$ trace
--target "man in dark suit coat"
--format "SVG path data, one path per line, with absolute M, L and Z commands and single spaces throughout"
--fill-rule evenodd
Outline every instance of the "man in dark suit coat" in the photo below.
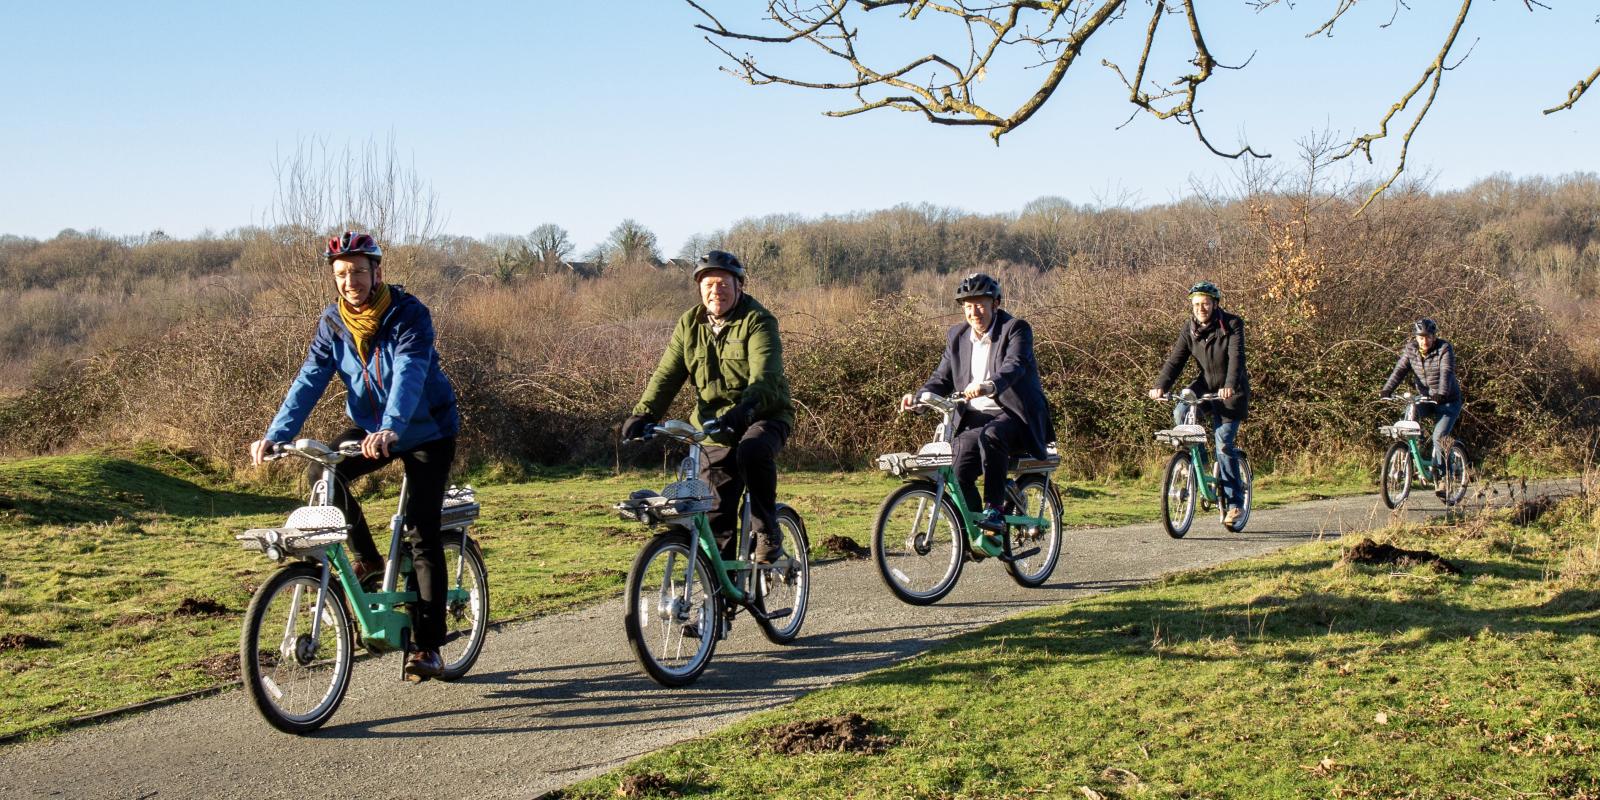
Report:
M 983 273 L 972 273 L 961 282 L 954 297 L 962 306 L 966 322 L 950 328 L 943 358 L 921 391 L 947 396 L 959 390 L 966 399 L 952 447 L 955 475 L 968 509 L 979 509 L 980 498 L 975 484 L 980 473 L 984 480 L 981 528 L 996 533 L 1004 533 L 1003 508 L 1008 461 L 1013 453 L 1027 452 L 1041 459 L 1047 456 L 1047 444 L 1054 440 L 1053 424 L 1042 389 L 1030 325 L 1000 309 L 1002 294 L 999 282 Z M 901 410 L 913 408 L 913 395 L 902 397 Z

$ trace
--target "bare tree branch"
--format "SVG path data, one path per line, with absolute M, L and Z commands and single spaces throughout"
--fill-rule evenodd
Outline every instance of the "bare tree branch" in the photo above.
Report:
M 1579 80 L 1575 86 L 1569 91 L 1568 100 L 1564 103 L 1544 110 L 1543 114 L 1547 115 L 1571 108 L 1600 77 L 1600 67 L 1598 67 L 1585 79 Z
M 1445 61 L 1468 15 L 1472 0 L 1463 0 L 1457 17 L 1436 57 L 1423 72 L 1416 83 L 1394 104 L 1380 122 L 1377 132 L 1356 137 L 1343 152 L 1334 157 L 1335 162 L 1360 151 L 1372 163 L 1371 146 L 1374 141 L 1388 137 L 1388 123 L 1413 100 L 1426 84 L 1430 91 L 1411 124 L 1403 135 L 1398 164 L 1389 178 L 1375 188 L 1355 213 L 1359 216 L 1374 199 L 1391 186 L 1404 170 L 1412 137 L 1426 116 L 1438 94 L 1444 73 L 1455 67 L 1446 65 Z

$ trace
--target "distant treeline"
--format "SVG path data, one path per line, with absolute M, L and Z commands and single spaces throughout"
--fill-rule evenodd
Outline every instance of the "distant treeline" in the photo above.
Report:
M 1265 191 L 1134 209 L 1079 206 L 1046 197 L 1013 214 L 984 216 L 922 205 L 816 219 L 782 216 L 753 219 L 690 240 L 681 259 L 718 246 L 741 255 L 752 275 L 748 289 L 779 314 L 801 419 L 787 455 L 795 463 L 860 467 L 878 451 L 915 444 L 929 422 L 896 415 L 892 399 L 921 382 L 938 358 L 939 332 L 958 318 L 947 299 L 955 274 L 981 268 L 1003 278 L 1009 308 L 1032 320 L 1063 447 L 1084 472 L 1142 463 L 1163 415 L 1141 397 L 1183 317 L 1185 285 L 1204 276 L 1223 285 L 1225 306 L 1247 318 L 1254 402 L 1241 443 L 1263 461 L 1375 444 L 1370 431 L 1386 411 L 1371 403 L 1410 319 L 1432 316 L 1456 346 L 1469 403 L 1461 435 L 1495 458 L 1533 451 L 1582 457 L 1596 419 L 1588 397 L 1600 394 L 1600 282 L 1600 178 L 1578 175 L 1553 180 L 1492 178 L 1456 192 L 1394 191 L 1357 217 L 1361 191 Z M 70 230 L 46 241 L 0 236 L 1 364 L 0 449 L 34 453 L 114 439 L 157 439 L 232 459 L 263 428 L 302 358 L 318 305 L 331 297 L 321 260 L 304 246 L 326 232 L 252 228 L 185 241 L 153 234 L 130 241 Z M 639 392 L 676 315 L 695 301 L 680 262 L 660 258 L 649 232 L 629 219 L 575 271 L 561 229 L 546 223 L 529 235 L 387 243 L 387 279 L 406 284 L 433 307 L 448 371 L 462 393 L 470 458 L 535 463 L 609 463 L 616 456 L 610 432 Z M 312 429 L 333 429 L 342 397 L 332 390 Z

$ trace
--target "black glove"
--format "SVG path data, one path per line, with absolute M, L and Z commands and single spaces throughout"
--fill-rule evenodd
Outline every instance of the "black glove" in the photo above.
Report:
M 1382 400 L 1391 400 L 1393 397 L 1393 393 L 1389 391 L 1380 392 L 1379 399 Z
M 730 432 L 736 435 L 741 435 L 750 425 L 754 421 L 755 409 L 752 404 L 743 403 L 736 406 L 715 419 L 710 425 L 706 426 L 713 433 Z
M 623 441 L 628 441 L 643 438 L 649 427 L 657 421 L 648 415 L 632 415 L 621 425 L 620 434 Z

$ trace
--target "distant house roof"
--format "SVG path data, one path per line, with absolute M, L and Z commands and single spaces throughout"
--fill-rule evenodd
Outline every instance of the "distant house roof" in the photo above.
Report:
M 695 259 L 671 258 L 664 262 L 663 267 L 669 267 L 684 271 L 692 271 L 696 265 Z
M 581 261 L 569 261 L 565 260 L 561 263 L 573 273 L 581 277 L 588 278 L 598 277 L 602 271 L 601 266 L 597 262 Z

